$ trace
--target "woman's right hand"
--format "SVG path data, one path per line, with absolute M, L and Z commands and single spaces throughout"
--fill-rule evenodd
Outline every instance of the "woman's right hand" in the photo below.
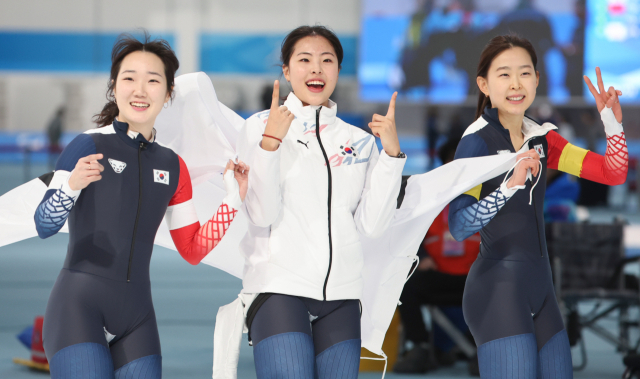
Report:
M 73 191 L 81 190 L 87 187 L 90 183 L 95 182 L 101 179 L 101 172 L 104 171 L 104 167 L 97 161 L 103 158 L 103 154 L 94 154 L 79 159 L 68 180 L 69 186 Z
M 537 152 L 533 149 L 532 149 L 524 153 L 518 154 L 515 161 L 520 161 L 517 165 L 515 169 L 513 174 L 507 183 L 507 188 L 511 189 L 516 186 L 524 185 L 527 179 L 527 170 L 531 169 L 532 176 L 536 178 L 539 173 L 540 167 L 540 157 Z M 519 160 L 524 159 L 521 161 Z
M 279 82 L 277 79 L 274 83 L 274 87 L 272 97 L 272 102 L 264 134 L 272 136 L 282 140 L 287 134 L 291 124 L 295 117 L 288 109 L 286 106 L 279 106 Z M 279 146 L 280 142 L 276 139 L 269 137 L 263 137 L 261 146 L 264 150 L 271 151 L 275 151 Z

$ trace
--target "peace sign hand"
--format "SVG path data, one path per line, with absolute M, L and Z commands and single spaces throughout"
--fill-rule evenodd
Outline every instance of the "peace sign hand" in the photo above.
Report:
M 395 124 L 395 107 L 397 95 L 395 91 L 390 101 L 388 111 L 385 116 L 374 114 L 371 121 L 368 125 L 372 131 L 373 135 L 380 138 L 384 151 L 391 157 L 397 157 L 401 152 Z
M 611 87 L 607 90 L 605 90 L 601 74 L 600 68 L 596 67 L 597 82 L 599 89 L 599 93 L 593 85 L 589 78 L 585 74 L 584 79 L 596 102 L 597 108 L 601 113 L 605 106 L 612 109 L 613 112 L 618 123 L 622 123 L 622 112 L 618 97 L 622 95 L 622 92 Z
M 274 87 L 272 97 L 272 102 L 264 134 L 275 137 L 281 140 L 285 137 L 295 116 L 290 112 L 286 106 L 279 106 L 279 82 L 277 79 L 274 83 Z M 278 147 L 280 143 L 277 139 L 269 137 L 263 137 L 262 144 L 262 149 L 270 151 L 275 151 Z

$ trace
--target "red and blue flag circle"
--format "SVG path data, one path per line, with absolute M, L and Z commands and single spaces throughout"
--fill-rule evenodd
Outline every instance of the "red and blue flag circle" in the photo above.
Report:
M 355 157 L 356 155 L 355 149 L 351 146 L 340 145 L 341 153 L 341 154 L 346 156 L 347 155 L 351 155 Z

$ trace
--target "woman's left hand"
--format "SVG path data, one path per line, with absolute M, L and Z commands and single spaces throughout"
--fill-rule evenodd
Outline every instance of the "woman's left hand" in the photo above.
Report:
M 598 112 L 602 112 L 605 106 L 612 109 L 618 123 L 622 123 L 622 112 L 618 97 L 622 95 L 622 92 L 611 87 L 607 90 L 605 90 L 601 74 L 600 68 L 596 67 L 597 82 L 599 91 L 595 88 L 589 78 L 585 74 L 584 79 L 596 102 Z
M 392 96 L 386 116 L 375 114 L 373 115 L 372 120 L 368 125 L 372 131 L 373 135 L 380 138 L 384 151 L 391 157 L 397 157 L 401 151 L 397 134 L 395 120 L 395 107 L 397 95 L 396 91 Z
M 239 192 L 241 200 L 244 201 L 247 192 L 248 186 L 248 178 L 250 167 L 242 161 L 238 161 L 238 163 L 235 163 L 230 159 L 225 169 L 225 173 L 229 170 L 234 170 L 234 177 L 239 185 Z

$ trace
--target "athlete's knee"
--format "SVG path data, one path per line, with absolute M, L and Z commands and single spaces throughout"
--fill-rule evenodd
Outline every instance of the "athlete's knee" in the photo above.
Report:
M 333 378 L 342 378 L 349 379 L 358 377 L 361 348 L 361 339 L 352 339 L 343 341 L 329 347 L 316 356 L 316 376 L 318 379 Z
M 498 339 L 487 342 L 478 347 L 478 359 L 481 379 L 535 379 L 537 374 L 537 344 L 534 334 L 530 333 L 522 334 Z
M 162 375 L 162 359 L 160 355 L 148 355 L 150 356 L 141 357 L 126 364 L 115 371 L 115 379 L 160 379 Z
M 109 350 L 106 346 L 96 343 L 79 343 L 64 348 L 55 353 L 50 362 L 51 379 L 80 379 L 89 377 L 99 379 L 113 378 L 114 369 L 112 359 Z
M 547 379 L 566 379 L 573 378 L 573 372 L 571 352 L 567 332 L 563 329 L 548 340 L 544 346 L 539 350 L 538 369 L 540 377 Z
M 254 361 L 258 379 L 268 379 L 272 378 L 285 379 L 312 379 L 314 376 L 314 363 L 315 365 L 313 340 L 311 336 L 305 333 L 297 332 L 288 332 L 274 335 L 266 338 L 257 343 L 254 347 Z

